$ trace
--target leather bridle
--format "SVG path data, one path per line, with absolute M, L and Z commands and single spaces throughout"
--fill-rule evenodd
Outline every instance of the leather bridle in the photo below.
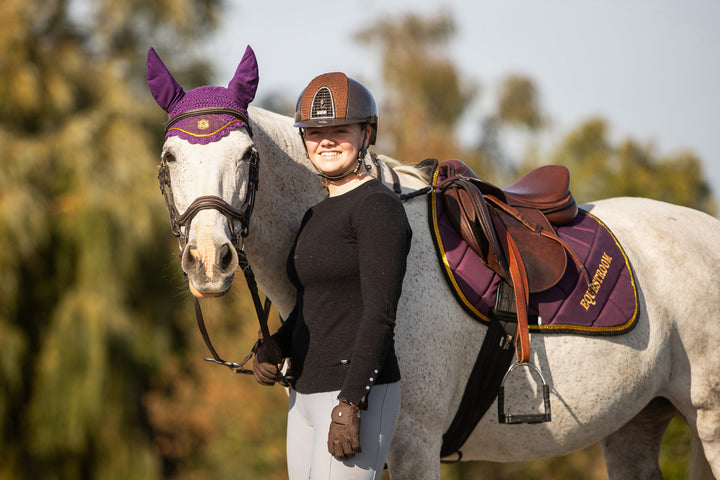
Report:
M 161 194 L 163 194 L 170 219 L 172 232 L 179 240 L 181 253 L 186 248 L 187 240 L 186 232 L 195 216 L 202 210 L 211 209 L 217 210 L 226 217 L 231 233 L 233 245 L 239 253 L 242 249 L 244 237 L 248 235 L 250 217 L 252 213 L 258 182 L 259 160 L 257 151 L 253 146 L 249 164 L 249 178 L 248 187 L 242 205 L 239 209 L 232 206 L 220 197 L 212 195 L 200 196 L 194 200 L 181 216 L 178 211 L 174 201 L 168 164 L 166 158 L 162 158 L 158 173 Z M 236 232 L 235 225 L 236 220 L 240 225 L 240 231 Z
M 217 210 L 227 218 L 231 233 L 233 244 L 238 252 L 242 251 L 244 237 L 248 234 L 249 223 L 254 204 L 259 181 L 259 156 L 256 149 L 252 146 L 250 155 L 248 185 L 244 198 L 239 209 L 235 208 L 220 197 L 212 195 L 202 196 L 195 199 L 181 216 L 175 205 L 167 159 L 163 157 L 159 166 L 158 177 L 161 192 L 164 197 L 170 219 L 172 232 L 177 237 L 180 244 L 181 253 L 185 249 L 187 241 L 186 232 L 195 216 L 202 210 L 209 209 Z M 171 126 L 183 119 L 201 115 L 214 114 L 222 114 L 233 115 L 246 124 L 251 136 L 252 136 L 247 115 L 242 111 L 226 108 L 204 108 L 186 111 L 170 119 L 165 128 L 166 133 Z M 240 223 L 240 231 L 236 232 L 234 226 L 236 220 Z
M 187 244 L 188 237 L 187 232 L 193 219 L 200 211 L 210 209 L 220 211 L 226 218 L 230 229 L 233 245 L 238 256 L 239 267 L 243 270 L 253 301 L 260 326 L 262 338 L 269 338 L 270 334 L 267 323 L 271 302 L 267 297 L 262 305 L 253 273 L 244 250 L 244 238 L 248 235 L 250 218 L 252 213 L 259 182 L 259 156 L 256 148 L 252 147 L 250 151 L 248 185 L 240 208 L 236 208 L 217 195 L 200 196 L 193 201 L 183 214 L 179 213 L 175 204 L 167 159 L 163 157 L 159 166 L 158 177 L 161 192 L 164 198 L 170 219 L 172 234 L 178 238 L 181 259 Z M 194 301 L 197 324 L 206 345 L 212 356 L 206 360 L 226 366 L 237 373 L 253 373 L 243 367 L 259 347 L 260 339 L 241 363 L 224 361 L 217 353 L 213 346 L 206 329 L 198 299 L 194 297 Z M 189 110 L 171 118 L 166 124 L 165 131 L 181 120 L 200 115 L 219 114 L 232 115 L 245 124 L 251 137 L 252 133 L 247 115 L 239 110 L 218 107 Z M 237 221 L 240 226 L 239 231 L 234 227 Z

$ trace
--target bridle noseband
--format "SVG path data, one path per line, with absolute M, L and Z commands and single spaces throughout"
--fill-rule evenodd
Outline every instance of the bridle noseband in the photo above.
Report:
M 255 147 L 251 147 L 249 163 L 248 185 L 240 208 L 236 208 L 217 195 L 207 195 L 198 197 L 191 203 L 182 215 L 178 212 L 174 199 L 168 163 L 166 158 L 162 159 L 159 167 L 158 178 L 161 192 L 164 198 L 170 219 L 172 234 L 178 238 L 181 259 L 187 246 L 187 232 L 193 219 L 200 211 L 210 209 L 219 211 L 226 217 L 230 230 L 233 244 L 237 253 L 239 266 L 243 271 L 252 297 L 263 338 L 270 337 L 267 321 L 271 302 L 266 297 L 264 307 L 261 303 L 255 278 L 244 250 L 244 238 L 248 235 L 250 218 L 252 213 L 259 182 L 259 155 Z M 204 359 L 228 367 L 237 373 L 252 373 L 252 371 L 243 368 L 259 346 L 259 339 L 250 353 L 239 363 L 225 361 L 218 355 L 211 342 L 205 326 L 198 299 L 194 297 L 195 310 L 198 327 L 212 358 Z M 248 118 L 244 112 L 229 108 L 214 107 L 190 110 L 172 117 L 167 123 L 165 129 L 166 133 L 175 124 L 181 120 L 200 115 L 220 114 L 231 115 L 244 122 L 252 138 L 252 132 Z M 236 221 L 240 223 L 240 230 L 236 231 L 234 225 Z M 287 383 L 286 378 L 280 383 Z
M 186 232 L 195 216 L 202 210 L 213 209 L 218 211 L 226 217 L 231 233 L 233 244 L 239 253 L 243 246 L 243 239 L 248 235 L 250 217 L 254 206 L 255 196 L 258 186 L 259 174 L 259 157 L 257 151 L 253 146 L 249 163 L 249 173 L 247 189 L 242 204 L 239 209 L 231 205 L 219 196 L 207 195 L 196 198 L 181 216 L 178 211 L 174 199 L 167 160 L 163 158 L 159 167 L 158 176 L 161 193 L 163 194 L 170 219 L 172 233 L 179 239 L 181 253 L 185 249 L 187 242 Z M 240 231 L 236 233 L 234 225 L 235 221 L 240 222 Z

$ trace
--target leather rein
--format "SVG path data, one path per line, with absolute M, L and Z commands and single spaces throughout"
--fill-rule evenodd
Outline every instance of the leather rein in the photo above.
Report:
M 159 166 L 158 177 L 161 192 L 164 198 L 170 219 L 172 233 L 178 240 L 181 259 L 187 244 L 187 231 L 192 221 L 200 211 L 210 209 L 219 211 L 226 217 L 231 234 L 232 242 L 238 256 L 239 267 L 243 270 L 253 302 L 263 338 L 269 338 L 268 319 L 271 303 L 270 299 L 266 298 L 263 306 L 260 298 L 256 281 L 244 250 L 244 239 L 248 234 L 250 217 L 252 213 L 259 181 L 259 156 L 256 148 L 252 147 L 250 152 L 248 186 L 240 208 L 235 208 L 220 197 L 212 195 L 200 196 L 193 201 L 183 214 L 179 213 L 175 204 L 167 159 L 163 157 Z M 213 346 L 207 331 L 198 299 L 193 296 L 197 324 L 203 339 L 213 358 L 205 358 L 205 360 L 228 367 L 236 373 L 249 374 L 253 371 L 243 367 L 253 355 L 259 344 L 259 339 L 248 355 L 239 363 L 227 361 L 220 357 Z M 201 115 L 218 114 L 232 115 L 245 124 L 251 137 L 252 132 L 248 118 L 244 112 L 228 108 L 214 108 L 210 107 L 186 111 L 170 119 L 165 128 L 166 133 L 172 125 L 183 119 Z M 239 231 L 235 227 L 235 221 L 240 224 Z

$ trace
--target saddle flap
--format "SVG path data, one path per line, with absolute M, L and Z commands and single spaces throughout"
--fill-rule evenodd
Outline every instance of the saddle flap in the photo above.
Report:
M 567 259 L 563 245 L 550 238 L 540 234 L 543 230 L 553 232 L 550 221 L 537 209 L 518 207 L 514 211 L 521 216 L 521 220 L 486 200 L 478 187 L 476 179 L 465 179 L 454 180 L 443 189 L 443 201 L 450 221 L 468 245 L 483 261 L 486 265 L 511 283 L 507 261 L 509 254 L 508 235 L 512 238 L 518 249 L 527 274 L 527 281 L 530 294 L 549 289 L 561 279 L 567 264 Z
M 443 194 L 443 202 L 450 222 L 468 245 L 482 260 L 488 267 L 503 277 L 509 279 L 509 274 L 502 247 L 495 232 L 494 218 L 495 214 L 488 207 L 480 192 L 466 180 L 458 180 L 445 187 Z
M 546 236 L 540 235 L 541 231 L 545 229 L 553 230 L 551 224 L 544 215 L 536 209 L 517 207 L 515 208 L 528 225 L 533 226 L 535 230 L 531 230 L 524 224 L 513 216 L 499 209 L 494 212 L 496 229 L 506 229 L 509 235 L 514 241 L 520 253 L 527 277 L 529 293 L 542 292 L 552 287 L 559 282 L 563 275 L 567 266 L 567 256 L 564 248 L 561 244 Z M 503 237 L 499 235 L 503 250 L 507 254 L 509 247 Z

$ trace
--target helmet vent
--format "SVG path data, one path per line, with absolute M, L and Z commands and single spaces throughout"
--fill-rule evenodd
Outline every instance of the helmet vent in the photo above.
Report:
M 333 97 L 331 91 L 326 85 L 317 90 L 313 99 L 310 114 L 310 118 L 335 118 L 335 113 Z

